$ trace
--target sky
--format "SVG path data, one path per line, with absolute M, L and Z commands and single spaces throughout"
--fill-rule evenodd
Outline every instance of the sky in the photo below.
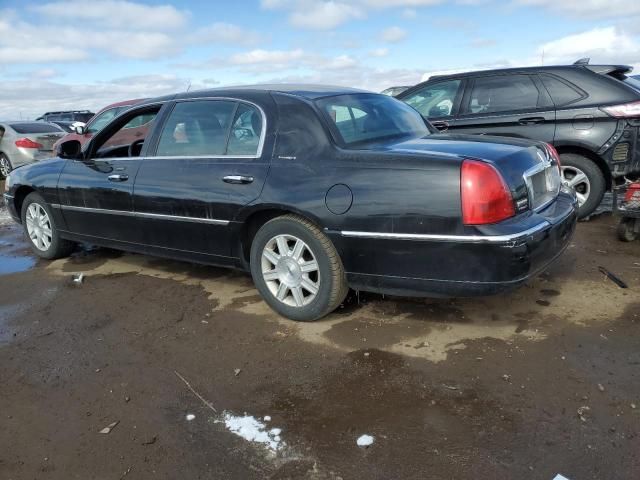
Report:
M 343 85 L 378 91 L 390 86 L 415 84 L 433 74 L 500 67 L 571 63 L 582 57 L 592 57 L 592 63 L 620 63 L 634 65 L 640 74 L 640 0 L 237 0 L 233 1 L 199 0 L 114 0 L 68 1 L 0 0 L 0 119 L 32 119 L 49 110 L 84 109 L 97 110 L 116 101 L 239 84 L 298 82 Z

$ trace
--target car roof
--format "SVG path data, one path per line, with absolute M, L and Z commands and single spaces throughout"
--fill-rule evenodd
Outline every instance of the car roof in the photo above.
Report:
M 633 70 L 633 67 L 626 65 L 595 65 L 580 64 L 576 65 L 563 65 L 539 66 L 512 68 L 481 70 L 450 74 L 440 75 L 436 75 L 429 77 L 428 81 L 436 79 L 457 78 L 462 78 L 468 76 L 486 75 L 493 74 L 527 72 L 549 72 L 573 69 L 589 70 L 596 73 L 605 74 L 614 72 L 627 73 Z
M 373 94 L 375 92 L 347 87 L 339 86 L 304 84 L 256 84 L 252 85 L 245 85 L 221 87 L 210 89 L 192 91 L 150 99 L 139 104 L 141 105 L 170 101 L 174 99 L 186 99 L 216 97 L 222 97 L 227 96 L 231 97 L 244 94 L 267 93 L 282 93 L 311 100 L 326 97 L 344 94 L 351 94 L 362 93 Z

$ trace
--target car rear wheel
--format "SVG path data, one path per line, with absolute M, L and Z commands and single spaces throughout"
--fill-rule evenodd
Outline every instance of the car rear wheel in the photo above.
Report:
M 60 237 L 57 227 L 54 222 L 51 210 L 39 193 L 33 192 L 28 195 L 23 202 L 21 214 L 22 222 L 25 233 L 34 252 L 42 258 L 49 259 L 61 258 L 69 255 L 73 250 L 75 244 Z
M 318 320 L 337 308 L 345 298 L 348 290 L 344 268 L 337 252 L 330 240 L 321 230 L 304 218 L 294 215 L 285 215 L 274 219 L 264 224 L 255 235 L 251 248 L 251 272 L 256 287 L 269 306 L 279 314 L 297 321 L 311 321 Z
M 582 219 L 592 214 L 600 204 L 604 195 L 606 188 L 606 184 L 604 176 L 599 167 L 591 160 L 585 157 L 575 154 L 561 154 L 561 162 L 562 180 L 565 185 L 573 189 L 577 194 L 579 206 L 578 217 Z
M 0 178 L 5 178 L 9 175 L 13 168 L 10 161 L 6 155 L 2 154 L 0 154 Z

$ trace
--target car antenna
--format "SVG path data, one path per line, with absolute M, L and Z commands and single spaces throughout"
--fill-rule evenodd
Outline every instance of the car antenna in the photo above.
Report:
M 588 65 L 590 61 L 590 57 L 584 57 L 574 62 L 574 65 Z

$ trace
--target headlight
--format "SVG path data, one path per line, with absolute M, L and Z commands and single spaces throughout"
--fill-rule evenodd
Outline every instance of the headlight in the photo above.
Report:
M 5 183 L 4 188 L 5 192 L 8 192 L 10 188 L 11 184 L 11 177 L 9 174 L 5 179 Z

